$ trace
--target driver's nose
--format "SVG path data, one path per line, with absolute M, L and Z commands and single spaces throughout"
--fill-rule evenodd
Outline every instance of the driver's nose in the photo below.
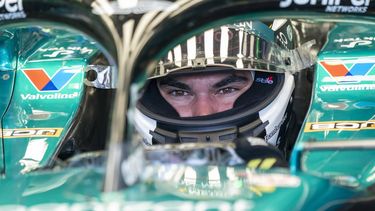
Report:
M 192 106 L 192 112 L 193 116 L 203 116 L 213 114 L 217 112 L 216 106 L 214 102 L 208 97 L 210 96 L 200 96 L 198 97 L 197 97 L 196 101 Z

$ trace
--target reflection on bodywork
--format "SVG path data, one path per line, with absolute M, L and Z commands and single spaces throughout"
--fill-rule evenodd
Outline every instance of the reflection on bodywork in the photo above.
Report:
M 115 70 L 113 67 L 101 65 L 88 65 L 85 71 L 87 75 L 84 81 L 84 83 L 88 86 L 90 86 L 103 89 L 112 89 L 116 88 L 117 75 Z
M 25 154 L 21 160 L 19 162 L 22 167 L 23 165 L 23 169 L 21 171 L 23 174 L 28 172 L 39 167 L 39 163 L 43 158 L 46 151 L 48 147 L 47 138 L 42 138 L 44 139 L 34 139 L 30 141 L 29 142 L 26 149 Z
M 252 170 L 239 167 L 211 166 L 168 165 L 161 165 L 160 164 L 152 167 L 156 172 L 153 177 L 152 181 L 154 181 L 159 189 L 164 190 L 170 193 L 185 197 L 192 198 L 206 199 L 211 198 L 234 198 L 239 196 L 248 198 L 252 198 L 254 193 L 259 196 L 265 193 L 273 192 L 278 188 L 295 188 L 300 186 L 301 182 L 298 177 L 286 174 L 280 172 L 276 173 L 269 172 L 265 174 L 256 172 Z

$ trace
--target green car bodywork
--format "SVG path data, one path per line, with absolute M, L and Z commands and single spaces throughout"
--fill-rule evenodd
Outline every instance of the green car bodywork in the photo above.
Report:
M 339 209 L 344 203 L 353 198 L 370 196 L 375 177 L 374 146 L 373 142 L 375 123 L 373 119 L 375 103 L 372 99 L 375 73 L 375 26 L 359 22 L 354 25 L 346 23 L 337 23 L 329 32 L 326 43 L 320 50 L 316 61 L 311 103 L 291 156 L 290 169 L 252 170 L 245 167 L 171 165 L 152 165 L 147 169 L 149 173 L 142 183 L 129 187 L 119 192 L 107 193 L 102 192 L 105 171 L 104 166 L 87 165 L 88 167 L 57 166 L 45 169 L 53 161 L 79 108 L 84 86 L 86 68 L 98 51 L 95 44 L 79 34 L 62 30 L 39 27 L 3 28 L 0 38 L 0 110 L 2 135 L 0 165 L 1 172 L 0 187 L 4 190 L 0 195 L 0 210 L 167 210 L 294 210 Z M 37 71 L 39 75 L 36 80 L 30 71 Z M 45 83 L 38 81 L 44 73 Z M 64 73 L 66 77 L 54 77 Z
M 374 88 L 375 66 L 374 53 L 375 45 L 374 41 L 373 26 L 369 27 L 364 24 L 354 24 L 342 23 L 336 25 L 329 34 L 327 42 L 319 54 L 316 65 L 315 82 L 313 90 L 312 103 L 301 130 L 297 146 L 307 143 L 336 146 L 336 148 L 306 151 L 301 159 L 301 168 L 305 171 L 319 176 L 335 178 L 346 184 L 357 188 L 364 189 L 372 185 L 374 180 L 375 150 L 370 147 L 374 142 L 370 139 L 375 136 L 373 92 Z
M 93 57 L 99 52 L 96 45 L 83 36 L 61 29 L 53 29 L 46 27 L 30 27 L 2 28 L 1 46 L 2 55 L 0 59 L 1 69 L 1 81 L 0 85 L 1 93 L 1 103 L 0 110 L 1 116 L 2 142 L 0 146 L 2 153 L 0 165 L 2 174 L 13 175 L 27 172 L 36 168 L 45 166 L 49 163 L 59 147 L 63 138 L 66 134 L 79 107 L 84 89 L 84 80 L 85 70 Z

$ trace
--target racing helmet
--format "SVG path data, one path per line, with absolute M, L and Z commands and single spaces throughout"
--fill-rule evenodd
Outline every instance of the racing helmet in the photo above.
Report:
M 294 40 L 297 34 L 289 20 L 275 20 L 268 24 L 258 21 L 239 22 L 210 29 L 181 43 L 169 51 L 160 61 L 157 67 L 150 76 L 137 103 L 134 118 L 136 128 L 141 134 L 146 145 L 196 142 L 227 141 L 233 141 L 239 138 L 248 137 L 261 137 L 269 144 L 282 149 L 286 148 L 283 140 L 291 115 L 292 96 L 294 88 L 294 75 L 289 70 L 293 69 L 291 51 L 295 47 Z M 234 101 L 233 108 L 220 112 L 202 116 L 180 117 L 179 113 L 162 96 L 159 90 L 157 81 L 164 77 L 219 72 L 238 72 L 245 71 L 250 72 L 252 80 L 251 86 L 240 96 Z

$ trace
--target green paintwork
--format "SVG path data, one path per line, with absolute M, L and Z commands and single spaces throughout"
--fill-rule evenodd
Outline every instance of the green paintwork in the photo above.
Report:
M 67 131 L 79 107 L 81 96 L 83 92 L 84 69 L 90 60 L 98 51 L 94 43 L 81 35 L 61 29 L 48 27 L 38 27 L 16 26 L 18 27 L 1 29 L 13 35 L 13 39 L 3 42 L 4 50 L 11 49 L 19 49 L 15 52 L 11 51 L 3 58 L 8 60 L 1 63 L 9 70 L 0 74 L 9 73 L 12 77 L 5 83 L 1 83 L 2 89 L 1 100 L 2 128 L 8 132 L 3 132 L 3 142 L 4 152 L 3 157 L 6 175 L 25 173 L 38 167 L 47 166 Z M 61 83 L 59 89 L 54 91 L 44 91 L 33 85 L 31 80 L 26 77 L 25 70 L 36 69 L 44 70 L 50 79 L 61 69 L 68 69 L 75 73 L 68 81 L 62 80 L 56 81 Z M 55 135 L 29 135 L 36 129 L 46 129 L 57 128 L 60 132 Z M 8 133 L 12 129 L 29 129 L 21 133 Z
M 374 35 L 375 25 L 365 24 L 348 24 L 342 23 L 336 25 L 329 34 L 328 39 L 324 47 L 318 55 L 318 61 L 315 68 L 316 69 L 315 80 L 312 103 L 305 120 L 305 124 L 299 136 L 298 141 L 299 149 L 302 149 L 305 142 L 317 142 L 346 141 L 351 142 L 367 140 L 375 136 L 375 125 L 373 124 L 375 99 L 374 89 L 375 85 L 375 48 Z M 374 149 L 365 149 L 360 149 L 342 150 L 338 149 L 324 150 L 313 150 L 305 152 L 302 157 L 295 157 L 301 161 L 302 168 L 306 171 L 320 176 L 331 177 L 351 186 L 363 189 L 373 184 L 375 164 Z M 335 68 L 331 75 L 323 66 L 323 62 L 334 62 L 337 64 L 344 64 L 348 70 L 351 70 L 353 74 L 358 76 L 355 80 L 349 81 L 344 81 L 349 77 L 338 78 L 333 76 L 340 68 Z M 311 125 L 306 123 L 325 124 L 318 127 L 340 127 L 337 129 L 323 129 L 316 131 L 311 131 Z M 369 63 L 368 67 L 360 68 L 363 73 L 353 71 L 353 66 L 358 63 Z
M 12 33 L 8 31 L 4 31 L 0 35 L 0 91 L 0 128 L 2 128 L 3 123 L 2 118 L 5 113 L 9 103 L 11 99 L 14 81 L 15 79 L 15 71 L 17 62 L 17 49 L 15 43 L 15 38 Z M 4 173 L 4 155 L 0 152 L 0 173 Z M 2 153 L 4 149 L 3 142 L 0 142 L 0 149 Z M 0 137 L 2 137 L 2 134 L 0 134 Z
M 52 171 L 34 173 L 14 177 L 13 181 L 7 180 L 2 186 L 13 189 L 14 194 L 3 197 L 0 203 L 9 207 L 1 206 L 2 211 L 16 207 L 30 206 L 29 209 L 51 206 L 55 209 L 59 207 L 64 207 L 68 210 L 93 210 L 101 207 L 105 210 L 122 210 L 126 208 L 132 210 L 157 210 L 162 208 L 171 207 L 178 210 L 204 208 L 220 209 L 226 207 L 230 210 L 247 210 L 251 209 L 284 210 L 313 210 L 325 204 L 327 200 L 342 199 L 354 196 L 356 192 L 349 189 L 333 185 L 329 185 L 329 181 L 304 174 L 291 176 L 286 170 L 277 170 L 273 172 L 261 173 L 245 173 L 245 168 L 238 168 L 232 171 L 237 178 L 223 178 L 229 168 L 225 167 L 218 167 L 222 178 L 212 180 L 207 176 L 209 171 L 217 167 L 212 166 L 198 167 L 179 166 L 179 170 L 197 172 L 197 180 L 184 180 L 184 175 L 179 179 L 176 174 L 172 180 L 167 181 L 154 174 L 150 182 L 128 188 L 126 191 L 108 194 L 101 193 L 100 189 L 102 185 L 101 181 L 103 174 L 103 169 L 88 168 L 78 168 L 61 170 L 56 172 Z M 266 185 L 255 185 L 263 183 L 259 178 L 268 178 L 272 176 L 284 185 L 288 182 L 292 185 L 283 187 L 272 184 L 271 180 L 266 180 Z M 154 166 L 153 171 L 157 172 L 164 166 Z M 314 201 L 307 205 L 307 201 Z M 320 191 L 324 189 L 324 194 Z M 288 203 L 284 203 L 287 198 Z M 15 188 L 14 184 L 18 184 Z
M 365 195 L 362 190 L 373 183 L 373 150 L 329 151 L 308 151 L 301 156 L 293 156 L 291 167 L 293 169 L 297 163 L 302 162 L 304 172 L 289 172 L 287 168 L 255 173 L 242 166 L 235 170 L 236 179 L 231 180 L 227 173 L 228 167 L 217 166 L 222 177 L 210 182 L 208 174 L 215 166 L 190 167 L 198 176 L 196 180 L 187 182 L 184 177 L 158 178 L 156 173 L 164 166 L 150 166 L 154 172 L 145 182 L 115 193 L 106 194 L 101 192 L 103 179 L 105 172 L 103 168 L 91 167 L 59 168 L 30 172 L 26 174 L 20 174 L 25 169 L 21 161 L 25 163 L 31 159 L 38 161 L 31 165 L 43 166 L 47 164 L 67 130 L 78 107 L 83 88 L 83 72 L 77 73 L 68 86 L 59 92 L 65 94 L 79 93 L 72 99 L 62 99 L 24 100 L 21 94 L 40 94 L 30 83 L 22 71 L 29 68 L 43 68 L 51 77 L 61 66 L 68 67 L 75 66 L 82 70 L 92 54 L 84 55 L 76 52 L 67 56 L 57 52 L 77 43 L 77 34 L 69 35 L 60 31 L 54 32 L 45 32 L 47 37 L 41 37 L 41 43 L 36 42 L 31 51 L 24 49 L 17 55 L 17 67 L 13 66 L 8 72 L 14 73 L 15 85 L 11 81 L 7 84 L 2 82 L 0 86 L 2 92 L 0 96 L 4 96 L 0 109 L 4 113 L 9 103 L 9 108 L 2 120 L 2 128 L 64 128 L 60 137 L 16 138 L 3 138 L 5 157 L 1 157 L 5 164 L 6 173 L 0 183 L 1 188 L 12 192 L 0 194 L 0 210 L 28 209 L 33 210 L 51 209 L 57 210 L 162 210 L 167 208 L 192 210 L 207 209 L 243 210 L 247 209 L 262 210 L 315 210 L 329 205 L 335 207 L 330 202 L 336 202 L 357 196 Z M 305 122 L 314 122 L 358 120 L 366 121 L 372 118 L 371 114 L 375 103 L 370 101 L 368 91 L 355 92 L 325 93 L 319 88 L 324 85 L 335 85 L 336 81 L 324 82 L 323 78 L 331 78 L 321 66 L 317 65 L 312 103 Z M 294 153 L 303 149 L 303 143 L 313 140 L 328 142 L 334 140 L 355 141 L 374 136 L 372 128 L 368 130 L 301 132 Z M 340 49 L 334 42 L 336 36 L 344 36 L 347 28 L 344 24 L 336 27 L 329 36 L 327 44 L 319 55 L 319 61 L 335 58 L 343 59 L 347 57 L 367 57 L 373 46 L 358 46 L 354 49 Z M 32 148 L 34 142 L 38 149 L 46 146 L 44 155 L 37 159 L 28 153 L 28 147 Z M 289 180 L 298 181 L 297 185 L 282 187 L 270 185 L 273 174 L 284 186 Z M 29 116 L 36 110 L 46 111 L 51 115 Z M 259 185 L 262 179 L 266 180 L 267 186 Z M 45 55 L 54 55 L 56 52 L 56 58 L 45 58 Z M 13 98 L 9 100 L 9 92 L 14 92 Z M 181 166 L 177 168 L 185 170 L 190 166 Z M 52 48 L 50 52 L 39 49 L 48 49 L 48 46 Z M 91 46 L 86 41 L 81 46 Z M 64 48 L 55 49 L 60 43 Z M 10 90 L 4 94 L 3 87 Z M 336 107 L 326 107 L 333 103 Z M 348 161 L 349 155 L 355 159 Z M 361 52 L 368 47 L 365 54 Z M 350 29 L 350 37 L 354 33 Z M 52 37 L 61 34 L 65 36 Z M 361 47 L 362 51 L 355 51 Z M 368 33 L 359 30 L 359 33 Z

